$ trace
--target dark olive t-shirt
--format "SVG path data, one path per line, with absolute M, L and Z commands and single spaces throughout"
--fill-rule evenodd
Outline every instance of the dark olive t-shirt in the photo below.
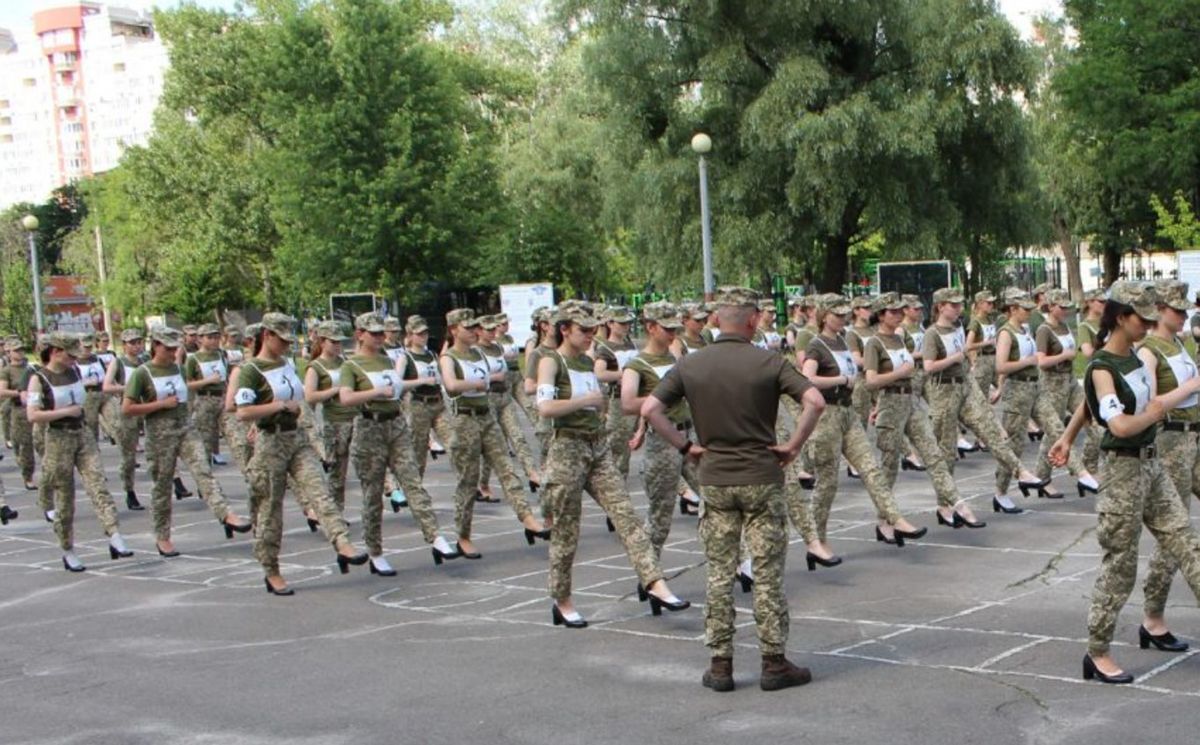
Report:
M 935 324 L 926 330 L 923 341 L 922 356 L 926 363 L 944 359 L 965 349 L 965 336 L 961 327 L 957 325 L 950 327 Z M 943 380 L 964 375 L 964 365 L 960 362 L 956 362 L 935 373 L 931 373 L 935 380 Z
M 714 343 L 703 349 L 684 356 L 652 392 L 669 410 L 685 397 L 690 405 L 699 442 L 707 451 L 699 463 L 699 477 L 702 485 L 729 486 L 783 483 L 784 474 L 775 454 L 767 448 L 776 444 L 775 427 L 780 396 L 788 395 L 799 401 L 812 384 L 777 352 L 754 348 L 745 337 L 722 334 Z
M 1048 317 L 1043 324 L 1038 327 L 1035 336 L 1036 351 L 1052 356 L 1060 354 L 1066 350 L 1063 344 L 1070 344 L 1072 349 L 1076 347 L 1075 340 L 1067 324 L 1057 325 Z M 1073 365 L 1073 360 L 1069 359 L 1056 365 L 1047 371 L 1051 372 L 1071 372 Z
M 817 364 L 816 376 L 823 378 L 843 376 L 850 378 L 857 378 L 857 370 L 845 338 L 841 336 L 830 337 L 822 335 L 812 337 L 806 348 L 806 365 L 808 360 L 814 360 Z M 821 389 L 821 393 L 826 402 L 831 403 L 847 399 L 852 389 L 847 386 L 840 385 L 832 388 Z

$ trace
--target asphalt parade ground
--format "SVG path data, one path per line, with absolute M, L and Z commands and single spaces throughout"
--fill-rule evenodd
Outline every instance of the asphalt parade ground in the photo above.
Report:
M 580 631 L 552 627 L 546 590 L 547 544 L 528 545 L 507 504 L 477 504 L 475 541 L 484 559 L 435 565 L 409 513 L 385 511 L 385 548 L 400 576 L 383 579 L 358 566 L 339 576 L 331 548 L 319 534 L 311 534 L 292 496 L 286 504 L 283 573 L 297 592 L 291 599 L 268 596 L 247 535 L 227 541 L 206 506 L 194 497 L 174 502 L 177 558 L 164 560 L 155 552 L 150 512 L 127 512 L 120 497 L 116 450 L 104 442 L 102 452 L 133 558 L 113 561 L 81 484 L 77 486 L 77 552 L 88 568 L 82 575 L 64 572 L 51 527 L 37 512 L 34 494 L 23 490 L 10 451 L 0 465 L 10 504 L 22 514 L 0 532 L 0 743 L 106 743 L 301 745 L 356 743 L 726 743 L 735 741 L 941 743 L 1194 743 L 1200 719 L 1200 615 L 1189 589 L 1177 577 L 1168 614 L 1174 633 L 1194 643 L 1186 655 L 1138 650 L 1141 582 L 1120 619 L 1113 654 L 1138 680 L 1128 687 L 1082 682 L 1087 602 L 1099 563 L 1093 497 L 1079 499 L 1065 473 L 1055 480 L 1063 500 L 1015 499 L 1030 510 L 1021 516 L 996 515 L 989 509 L 994 461 L 983 453 L 959 462 L 956 480 L 988 528 L 955 530 L 935 524 L 933 492 L 924 474 L 903 471 L 897 480 L 897 498 L 910 521 L 930 528 L 928 537 L 898 549 L 875 541 L 873 512 L 861 484 L 844 475 L 831 522 L 831 542 L 845 564 L 806 572 L 803 543 L 794 532 L 785 580 L 791 609 L 790 659 L 813 670 L 812 685 L 768 694 L 758 689 L 759 659 L 749 596 L 737 589 L 739 630 L 734 693 L 716 694 L 699 685 L 709 657 L 703 644 L 704 558 L 696 539 L 697 518 L 676 514 L 663 564 L 676 594 L 693 602 L 692 610 L 655 617 L 636 599 L 634 573 L 599 509 L 587 499 L 575 576 L 576 605 L 592 626 Z M 432 462 L 426 478 L 444 532 L 451 533 L 453 478 L 445 457 Z M 246 486 L 233 464 L 213 469 L 238 513 L 246 515 Z M 358 485 L 352 474 L 347 501 L 352 537 L 361 545 Z M 628 480 L 636 506 L 646 508 L 637 454 Z M 148 474 L 138 470 L 138 493 L 149 503 Z M 1144 572 L 1154 540 L 1143 536 L 1141 568 Z

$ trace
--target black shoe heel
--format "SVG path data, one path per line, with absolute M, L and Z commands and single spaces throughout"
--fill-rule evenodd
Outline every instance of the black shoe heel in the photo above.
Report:
M 1084 680 L 1098 680 L 1103 683 L 1121 685 L 1126 684 L 1130 684 L 1134 682 L 1134 676 L 1128 673 L 1123 673 L 1115 675 L 1108 675 L 1099 670 L 1090 656 L 1085 656 L 1083 660 L 1082 673 Z
M 861 475 L 854 472 L 850 466 L 847 466 L 847 477 L 854 479 L 861 479 Z
M 680 514 L 686 516 L 695 516 L 699 514 L 698 505 L 691 502 L 681 495 L 679 498 L 679 506 Z
M 811 552 L 806 552 L 806 563 L 809 571 L 815 571 L 817 565 L 828 567 L 834 567 L 840 565 L 844 560 L 840 557 L 835 556 L 828 559 L 822 558 Z
M 286 586 L 282 589 L 275 589 L 271 584 L 267 578 L 264 578 L 264 582 L 267 592 L 272 595 L 284 597 L 288 596 L 292 596 L 296 593 L 291 588 Z
M 346 556 L 339 553 L 336 554 L 336 563 L 341 574 L 347 574 L 351 565 L 359 566 L 365 563 L 369 560 L 369 555 L 364 552 L 350 556 Z
M 377 575 L 383 577 L 393 577 L 397 575 L 397 573 L 395 569 L 380 570 L 373 562 L 369 561 L 368 564 L 370 575 Z
M 554 626 L 564 626 L 567 628 L 579 629 L 586 628 L 588 624 L 587 621 L 581 618 L 577 621 L 571 620 L 567 620 L 559 609 L 555 603 L 552 607 L 552 620 Z
M 145 507 L 139 501 L 135 492 L 131 490 L 126 492 L 126 501 L 127 509 L 134 511 L 144 511 Z
M 479 552 L 466 552 L 462 547 L 460 543 L 456 543 L 456 549 L 458 552 L 458 556 L 470 560 L 477 560 L 482 558 L 482 554 Z
M 166 558 L 172 558 L 177 557 L 181 555 L 179 550 L 165 551 L 160 547 L 156 545 L 159 555 Z
M 661 616 L 663 609 L 673 612 L 681 611 L 690 607 L 690 602 L 685 600 L 681 600 L 675 603 L 664 600 L 652 594 L 647 593 L 652 615 L 657 616 Z
M 897 533 L 891 538 L 887 537 L 882 531 L 880 527 L 876 525 L 875 530 L 875 534 L 877 542 L 883 542 L 890 545 L 895 545 L 898 547 L 904 547 L 904 538 Z
M 223 520 L 219 520 L 227 539 L 232 539 L 234 533 L 247 533 L 253 528 L 252 523 L 236 524 L 231 524 Z
M 1144 626 L 1139 626 L 1139 645 L 1141 650 L 1147 650 L 1152 644 L 1158 651 L 1173 652 L 1186 652 L 1189 648 L 1189 644 L 1178 639 L 1170 631 L 1159 635 L 1153 635 L 1148 632 Z
M 1062 499 L 1064 496 L 1063 492 L 1049 490 L 1044 486 L 1038 488 L 1038 498 L 1058 499 Z
M 607 531 L 611 533 L 615 531 L 615 527 L 610 517 L 606 517 L 606 525 Z
M 1011 507 L 1011 508 L 1003 506 L 996 497 L 993 497 L 992 502 L 993 510 L 995 513 L 1016 514 L 1022 514 L 1025 509 L 1015 506 Z
M 86 570 L 85 566 L 81 564 L 77 566 L 72 566 L 67 560 L 65 556 L 61 558 L 63 565 L 66 570 L 73 573 L 77 573 L 82 572 Z
M 535 538 L 539 538 L 545 541 L 550 540 L 552 535 L 551 530 L 547 529 L 536 531 L 531 529 L 525 528 L 524 533 L 527 543 L 531 546 L 535 544 Z
M 914 531 L 905 531 L 897 528 L 893 528 L 894 533 L 898 539 L 909 540 L 918 540 L 922 538 L 927 534 L 928 530 L 926 527 L 921 527 Z
M 446 553 L 441 551 L 436 547 L 430 547 L 435 565 L 441 565 L 445 561 L 452 560 L 459 557 L 461 554 L 451 553 Z
M 531 480 L 528 480 L 528 485 L 531 493 L 537 493 L 538 489 L 539 489 L 541 485 Z
M 1079 498 L 1084 498 L 1089 493 L 1094 494 L 1098 494 L 1099 490 L 1098 488 L 1093 488 L 1084 484 L 1081 482 L 1077 482 L 1077 490 Z
M 927 470 L 927 466 L 920 465 L 906 457 L 901 459 L 901 466 L 902 470 L 906 471 L 910 470 L 918 472 L 923 472 Z
M 647 602 L 649 595 L 641 583 L 639 582 L 637 585 L 637 593 L 639 602 Z
M 809 490 L 814 490 L 816 481 L 815 476 L 808 476 L 810 477 L 799 478 L 798 482 L 802 489 Z
M 110 544 L 109 549 L 110 556 L 112 560 L 116 560 L 120 558 L 128 558 L 134 555 L 134 551 L 128 550 L 123 552 L 118 550 Z
M 16 520 L 19 514 L 17 511 L 11 509 L 9 506 L 6 505 L 0 508 L 0 524 L 6 525 L 11 520 Z
M 956 512 L 952 513 L 952 519 L 948 520 L 944 517 L 940 511 L 936 511 L 936 515 L 938 524 L 956 529 L 961 528 L 964 524 L 960 515 Z
M 739 582 L 743 593 L 750 593 L 754 584 L 754 579 L 739 571 L 735 575 L 735 579 Z
M 319 525 L 319 521 L 311 518 L 306 518 L 306 522 L 309 529 L 311 533 L 316 533 L 318 529 Z

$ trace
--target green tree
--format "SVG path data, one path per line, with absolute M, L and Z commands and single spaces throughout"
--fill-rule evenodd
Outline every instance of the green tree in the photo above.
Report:
M 1200 224 L 1191 205 L 1182 191 L 1176 191 L 1173 197 L 1173 209 L 1164 204 L 1157 195 L 1151 195 L 1151 206 L 1157 218 L 1157 235 L 1171 242 L 1174 247 L 1181 249 L 1192 249 L 1200 247 Z

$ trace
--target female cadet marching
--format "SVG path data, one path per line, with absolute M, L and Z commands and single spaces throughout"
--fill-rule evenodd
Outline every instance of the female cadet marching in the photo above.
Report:
M 124 416 L 119 405 L 115 409 L 116 441 L 121 454 L 120 474 L 125 492 L 127 508 L 133 511 L 141 511 L 145 509 L 138 499 L 134 486 L 134 482 L 140 422 L 137 418 Z M 123 399 L 130 372 L 140 366 L 140 355 L 143 344 L 143 333 L 135 327 L 122 331 L 122 353 L 116 356 L 107 369 L 102 392 L 118 401 Z
M 1035 344 L 1038 352 L 1039 380 L 1038 385 L 1040 397 L 1049 399 L 1059 420 L 1065 422 L 1082 401 L 1083 392 L 1074 375 L 1073 368 L 1077 344 L 1066 322 L 1067 314 L 1076 307 L 1066 292 L 1059 289 L 1050 289 L 1044 294 L 1046 310 L 1043 322 L 1035 332 Z M 1069 461 L 1072 475 L 1077 476 L 1077 491 L 1081 498 L 1087 493 L 1098 494 L 1099 485 L 1077 457 Z M 1045 439 L 1040 449 L 1036 475 L 1044 480 L 1050 477 L 1051 467 L 1045 456 L 1052 441 Z
M 410 315 L 405 322 L 406 344 L 397 368 L 402 374 L 403 384 L 409 396 L 408 407 L 410 415 L 416 462 L 420 477 L 424 477 L 429 456 L 437 457 L 437 453 L 426 447 L 432 429 L 441 443 L 448 443 L 452 436 L 445 411 L 445 403 L 439 383 L 437 356 L 428 349 L 429 329 L 426 319 L 419 315 Z M 399 507 L 393 500 L 393 509 L 398 511 Z
M 849 299 L 837 294 L 819 295 L 813 317 L 821 332 L 809 341 L 802 369 L 805 376 L 820 392 L 827 405 L 808 441 L 817 473 L 812 510 L 813 534 L 804 536 L 808 547 L 806 562 L 810 572 L 819 564 L 826 567 L 839 565 L 843 560 L 835 556 L 827 542 L 826 528 L 831 507 L 837 491 L 837 470 L 840 456 L 844 456 L 859 474 L 876 509 L 879 522 L 875 531 L 877 540 L 903 547 L 905 539 L 919 539 L 927 533 L 927 528 L 917 528 L 907 521 L 900 512 L 888 483 L 875 461 L 868 439 L 851 406 L 853 389 L 859 384 L 857 369 L 842 333 L 851 308 Z
M 507 358 L 509 350 L 499 342 L 500 316 L 483 316 L 477 329 L 478 341 L 477 347 L 487 362 L 491 381 L 488 397 L 509 451 L 514 453 L 524 472 L 531 491 L 536 491 L 541 481 L 531 451 L 519 424 L 514 407 L 515 401 L 510 391 Z M 490 482 L 491 465 L 485 457 L 481 462 L 480 473 L 480 487 L 486 486 Z M 498 373 L 504 373 L 503 380 L 498 377 Z
M 319 407 L 323 425 L 321 435 L 324 439 L 325 467 L 329 481 L 329 494 L 341 513 L 345 509 L 345 489 L 356 410 L 342 405 L 339 399 L 342 367 L 344 363 L 343 345 L 349 338 L 338 321 L 324 321 L 316 326 L 317 339 L 312 350 L 312 359 L 305 374 L 304 387 L 306 401 L 315 408 Z
M 35 462 L 32 426 L 25 412 L 26 405 L 24 400 L 32 367 L 25 355 L 25 344 L 19 337 L 10 337 L 5 344 L 5 350 L 8 357 L 8 363 L 0 373 L 0 395 L 12 402 L 9 417 L 10 422 L 9 435 L 25 489 L 31 491 L 38 489 L 34 481 Z
M 985 442 L 992 443 L 991 452 L 996 459 L 1018 475 L 1018 484 L 1034 490 L 1044 482 L 1025 468 L 1010 447 L 985 397 L 974 380 L 966 374 L 966 341 L 958 321 L 964 298 L 960 291 L 953 288 L 941 288 L 933 294 L 935 323 L 927 329 L 924 339 L 924 363 L 927 376 L 926 389 L 933 429 L 949 468 L 953 473 L 958 445 L 958 426 L 961 421 Z M 1004 493 L 993 496 L 993 511 L 1016 514 L 1024 511 L 1009 502 Z M 954 520 L 947 510 L 943 510 L 942 518 Z
M 31 376 L 27 391 L 27 414 L 31 422 L 46 424 L 42 481 L 54 498 L 54 529 L 63 552 L 62 562 L 65 569 L 72 572 L 82 572 L 86 568 L 74 552 L 75 470 L 79 471 L 96 514 L 109 540 L 109 552 L 112 559 L 133 556 L 120 535 L 116 508 L 106 485 L 96 440 L 85 427 L 83 406 L 86 394 L 74 358 L 83 356 L 84 351 L 77 336 L 55 331 L 46 338 L 46 347 L 40 352 L 43 365 Z
M 875 334 L 871 322 L 873 299 L 866 294 L 851 298 L 851 323 L 844 333 L 848 348 L 856 365 L 857 371 L 861 377 L 865 370 L 863 352 L 866 341 Z M 851 398 L 851 407 L 857 417 L 863 431 L 867 432 L 874 396 L 870 388 L 864 384 L 854 386 Z M 850 475 L 855 475 L 851 469 Z
M 600 321 L 578 306 L 568 306 L 555 316 L 555 332 L 562 343 L 538 362 L 536 394 L 539 414 L 553 425 L 549 448 L 544 464 L 545 490 L 543 502 L 550 501 L 554 519 L 550 551 L 549 592 L 552 601 L 552 623 L 570 628 L 586 628 L 587 622 L 575 608 L 572 596 L 572 570 L 579 537 L 582 492 L 585 487 L 610 518 L 639 578 L 639 591 L 646 595 L 655 616 L 664 608 L 673 611 L 686 609 L 690 604 L 675 597 L 667 586 L 648 537 L 638 519 L 613 458 L 599 413 L 606 399 L 596 375 L 596 364 L 586 353 Z
M 105 399 L 102 387 L 105 376 L 105 366 L 94 352 L 95 338 L 94 334 L 88 333 L 80 336 L 83 354 L 75 360 L 85 390 L 84 413 L 85 428 L 98 440 L 100 411 Z
M 1082 678 L 1116 684 L 1133 683 L 1134 676 L 1123 671 L 1111 657 L 1110 646 L 1119 613 L 1126 602 L 1136 581 L 1139 541 L 1143 524 L 1153 535 L 1161 549 L 1175 561 L 1196 598 L 1200 601 L 1200 538 L 1193 529 L 1179 493 L 1163 465 L 1156 441 L 1157 423 L 1200 390 L 1200 377 L 1193 377 L 1166 394 L 1152 397 L 1146 366 L 1133 351 L 1133 345 L 1143 339 L 1149 326 L 1158 320 L 1157 297 L 1152 286 L 1142 282 L 1116 281 L 1110 288 L 1096 343 L 1103 346 L 1094 353 L 1084 376 L 1085 404 L 1076 411 L 1068 427 L 1051 449 L 1051 463 L 1060 466 L 1067 461 L 1075 438 L 1089 418 L 1099 422 L 1105 431 L 1100 445 L 1105 454 L 1103 488 L 1097 502 L 1097 534 L 1103 556 L 1092 594 L 1088 618 L 1088 653 L 1083 659 Z
M 606 340 L 594 342 L 596 377 L 605 385 L 608 394 L 606 428 L 609 435 L 609 444 L 613 454 L 613 461 L 623 478 L 628 478 L 630 455 L 629 442 L 637 426 L 638 418 L 621 412 L 620 393 L 622 371 L 639 351 L 629 335 L 634 317 L 626 307 L 616 306 L 608 310 L 603 316 L 608 332 Z
M 971 375 L 984 396 L 988 398 L 996 381 L 996 357 L 995 344 L 997 329 L 993 316 L 995 307 L 995 295 L 989 291 L 983 290 L 975 294 L 971 317 L 967 328 L 966 347 L 968 356 L 972 356 Z
M 204 448 L 188 420 L 188 392 L 180 367 L 174 360 L 183 342 L 179 330 L 160 325 L 151 331 L 151 358 L 131 373 L 125 388 L 122 412 L 125 417 L 145 417 L 146 451 L 153 483 L 151 504 L 158 552 L 165 557 L 179 556 L 171 539 L 172 509 L 171 491 L 176 472 L 176 462 L 181 459 L 187 464 L 205 500 L 225 532 L 227 538 L 232 538 L 234 532 L 245 533 L 251 531 L 252 523 L 239 519 L 228 506 L 220 486 L 213 477 Z
M 256 323 L 246 327 L 243 347 L 237 356 L 228 356 L 229 368 L 222 415 L 222 428 L 228 441 L 231 455 L 237 467 L 244 477 L 248 477 L 248 466 L 253 454 L 253 444 L 250 439 L 250 430 L 247 424 L 237 419 L 235 395 L 238 385 L 240 366 L 244 359 L 253 356 L 253 345 L 261 333 L 261 325 Z
M 1104 290 L 1096 289 L 1084 293 L 1083 300 L 1082 318 L 1078 321 L 1076 334 L 1080 353 L 1085 362 L 1089 361 L 1097 348 L 1094 342 L 1099 330 L 1099 324 L 1106 300 Z M 1093 422 L 1087 428 L 1082 453 L 1083 467 L 1090 473 L 1096 474 L 1099 470 L 1100 442 L 1104 430 Z
M 996 352 L 997 373 L 1004 378 L 992 399 L 999 398 L 1003 417 L 1002 428 L 1008 435 L 1009 446 L 1019 459 L 1023 449 L 1022 440 L 1027 432 L 1027 424 L 1031 418 L 1051 437 L 1042 447 L 1047 449 L 1051 441 L 1062 433 L 1062 420 L 1057 414 L 1051 401 L 1041 394 L 1036 368 L 1039 364 L 1036 343 L 1025 325 L 1030 313 L 1036 306 L 1025 292 L 1015 287 L 1004 291 L 1002 298 L 1003 309 L 1007 315 L 1007 322 L 997 331 Z M 995 474 L 996 497 L 1005 512 L 1010 512 L 1014 506 L 1006 495 L 1013 473 L 1010 466 L 998 461 Z M 1049 479 L 1045 479 L 1043 485 L 1036 487 L 1037 495 L 1051 498 L 1062 498 L 1062 493 L 1049 489 Z M 1028 496 L 1031 486 L 1018 484 L 1023 495 Z M 1076 456 L 1072 453 L 1073 473 L 1079 469 Z
M 221 465 L 228 461 L 219 456 L 220 421 L 223 410 L 229 366 L 224 353 L 220 348 L 220 328 L 210 322 L 198 327 L 197 332 L 200 348 L 187 356 L 184 368 L 184 376 L 189 392 L 194 398 L 191 408 L 191 417 L 205 451 L 205 456 L 211 464 Z
M 475 345 L 480 321 L 470 309 L 460 308 L 447 312 L 446 319 L 450 345 L 439 361 L 443 385 L 450 399 L 451 457 L 458 475 L 455 497 L 455 519 L 458 536 L 458 552 L 466 559 L 482 558 L 471 540 L 473 513 L 481 458 L 486 458 L 499 475 L 503 494 L 523 526 L 527 542 L 533 546 L 535 537 L 550 538 L 549 534 L 535 517 L 526 500 L 523 486 L 507 456 L 507 447 L 489 400 L 488 391 L 493 383 L 502 383 L 507 372 L 502 369 L 490 370 L 485 356 Z
M 240 366 L 235 397 L 239 420 L 253 424 L 256 430 L 254 453 L 249 465 L 250 501 L 254 515 L 256 557 L 265 570 L 265 590 L 274 595 L 293 595 L 280 572 L 279 557 L 283 528 L 283 500 L 289 481 L 295 486 L 300 504 L 317 515 L 326 536 L 334 548 L 339 572 L 347 574 L 350 566 L 366 564 L 368 556 L 354 547 L 348 537 L 348 529 L 340 510 L 329 496 L 318 457 L 299 421 L 300 403 L 304 396 L 303 386 L 286 356 L 295 340 L 295 319 L 280 313 L 266 313 L 262 321 L 262 341 L 255 356 Z
M 384 319 L 376 313 L 364 313 L 355 318 L 356 350 L 343 364 L 340 376 L 339 402 L 358 411 L 352 438 L 351 455 L 363 492 L 362 514 L 364 538 L 370 558 L 371 572 L 382 576 L 395 576 L 396 572 L 383 555 L 382 532 L 382 505 L 385 475 L 390 470 L 397 474 L 401 487 L 405 490 L 409 507 L 431 549 L 435 564 L 458 557 L 457 551 L 440 535 L 430 496 L 423 486 L 415 461 L 411 431 L 401 412 L 400 401 L 403 391 L 401 380 L 391 359 L 383 353 Z
M 550 309 L 541 306 L 533 312 L 533 334 L 527 342 L 525 353 L 525 368 L 522 386 L 533 406 L 526 412 L 534 422 L 534 432 L 539 442 L 541 462 L 544 470 L 551 432 L 550 421 L 540 416 L 536 404 L 536 394 L 538 370 L 541 358 L 555 350 L 553 321 Z M 549 521 L 548 504 L 544 498 L 541 503 L 543 516 Z
M 987 524 L 975 518 L 969 506 L 962 501 L 940 446 L 934 437 L 928 414 L 915 405 L 912 377 L 915 370 L 915 363 L 898 331 L 906 303 L 893 291 L 876 298 L 873 308 L 878 317 L 877 332 L 864 346 L 864 357 L 867 385 L 880 392 L 875 425 L 884 478 L 889 489 L 893 487 L 907 439 L 916 448 L 924 464 L 937 496 L 939 524 L 957 527 L 983 528 Z

